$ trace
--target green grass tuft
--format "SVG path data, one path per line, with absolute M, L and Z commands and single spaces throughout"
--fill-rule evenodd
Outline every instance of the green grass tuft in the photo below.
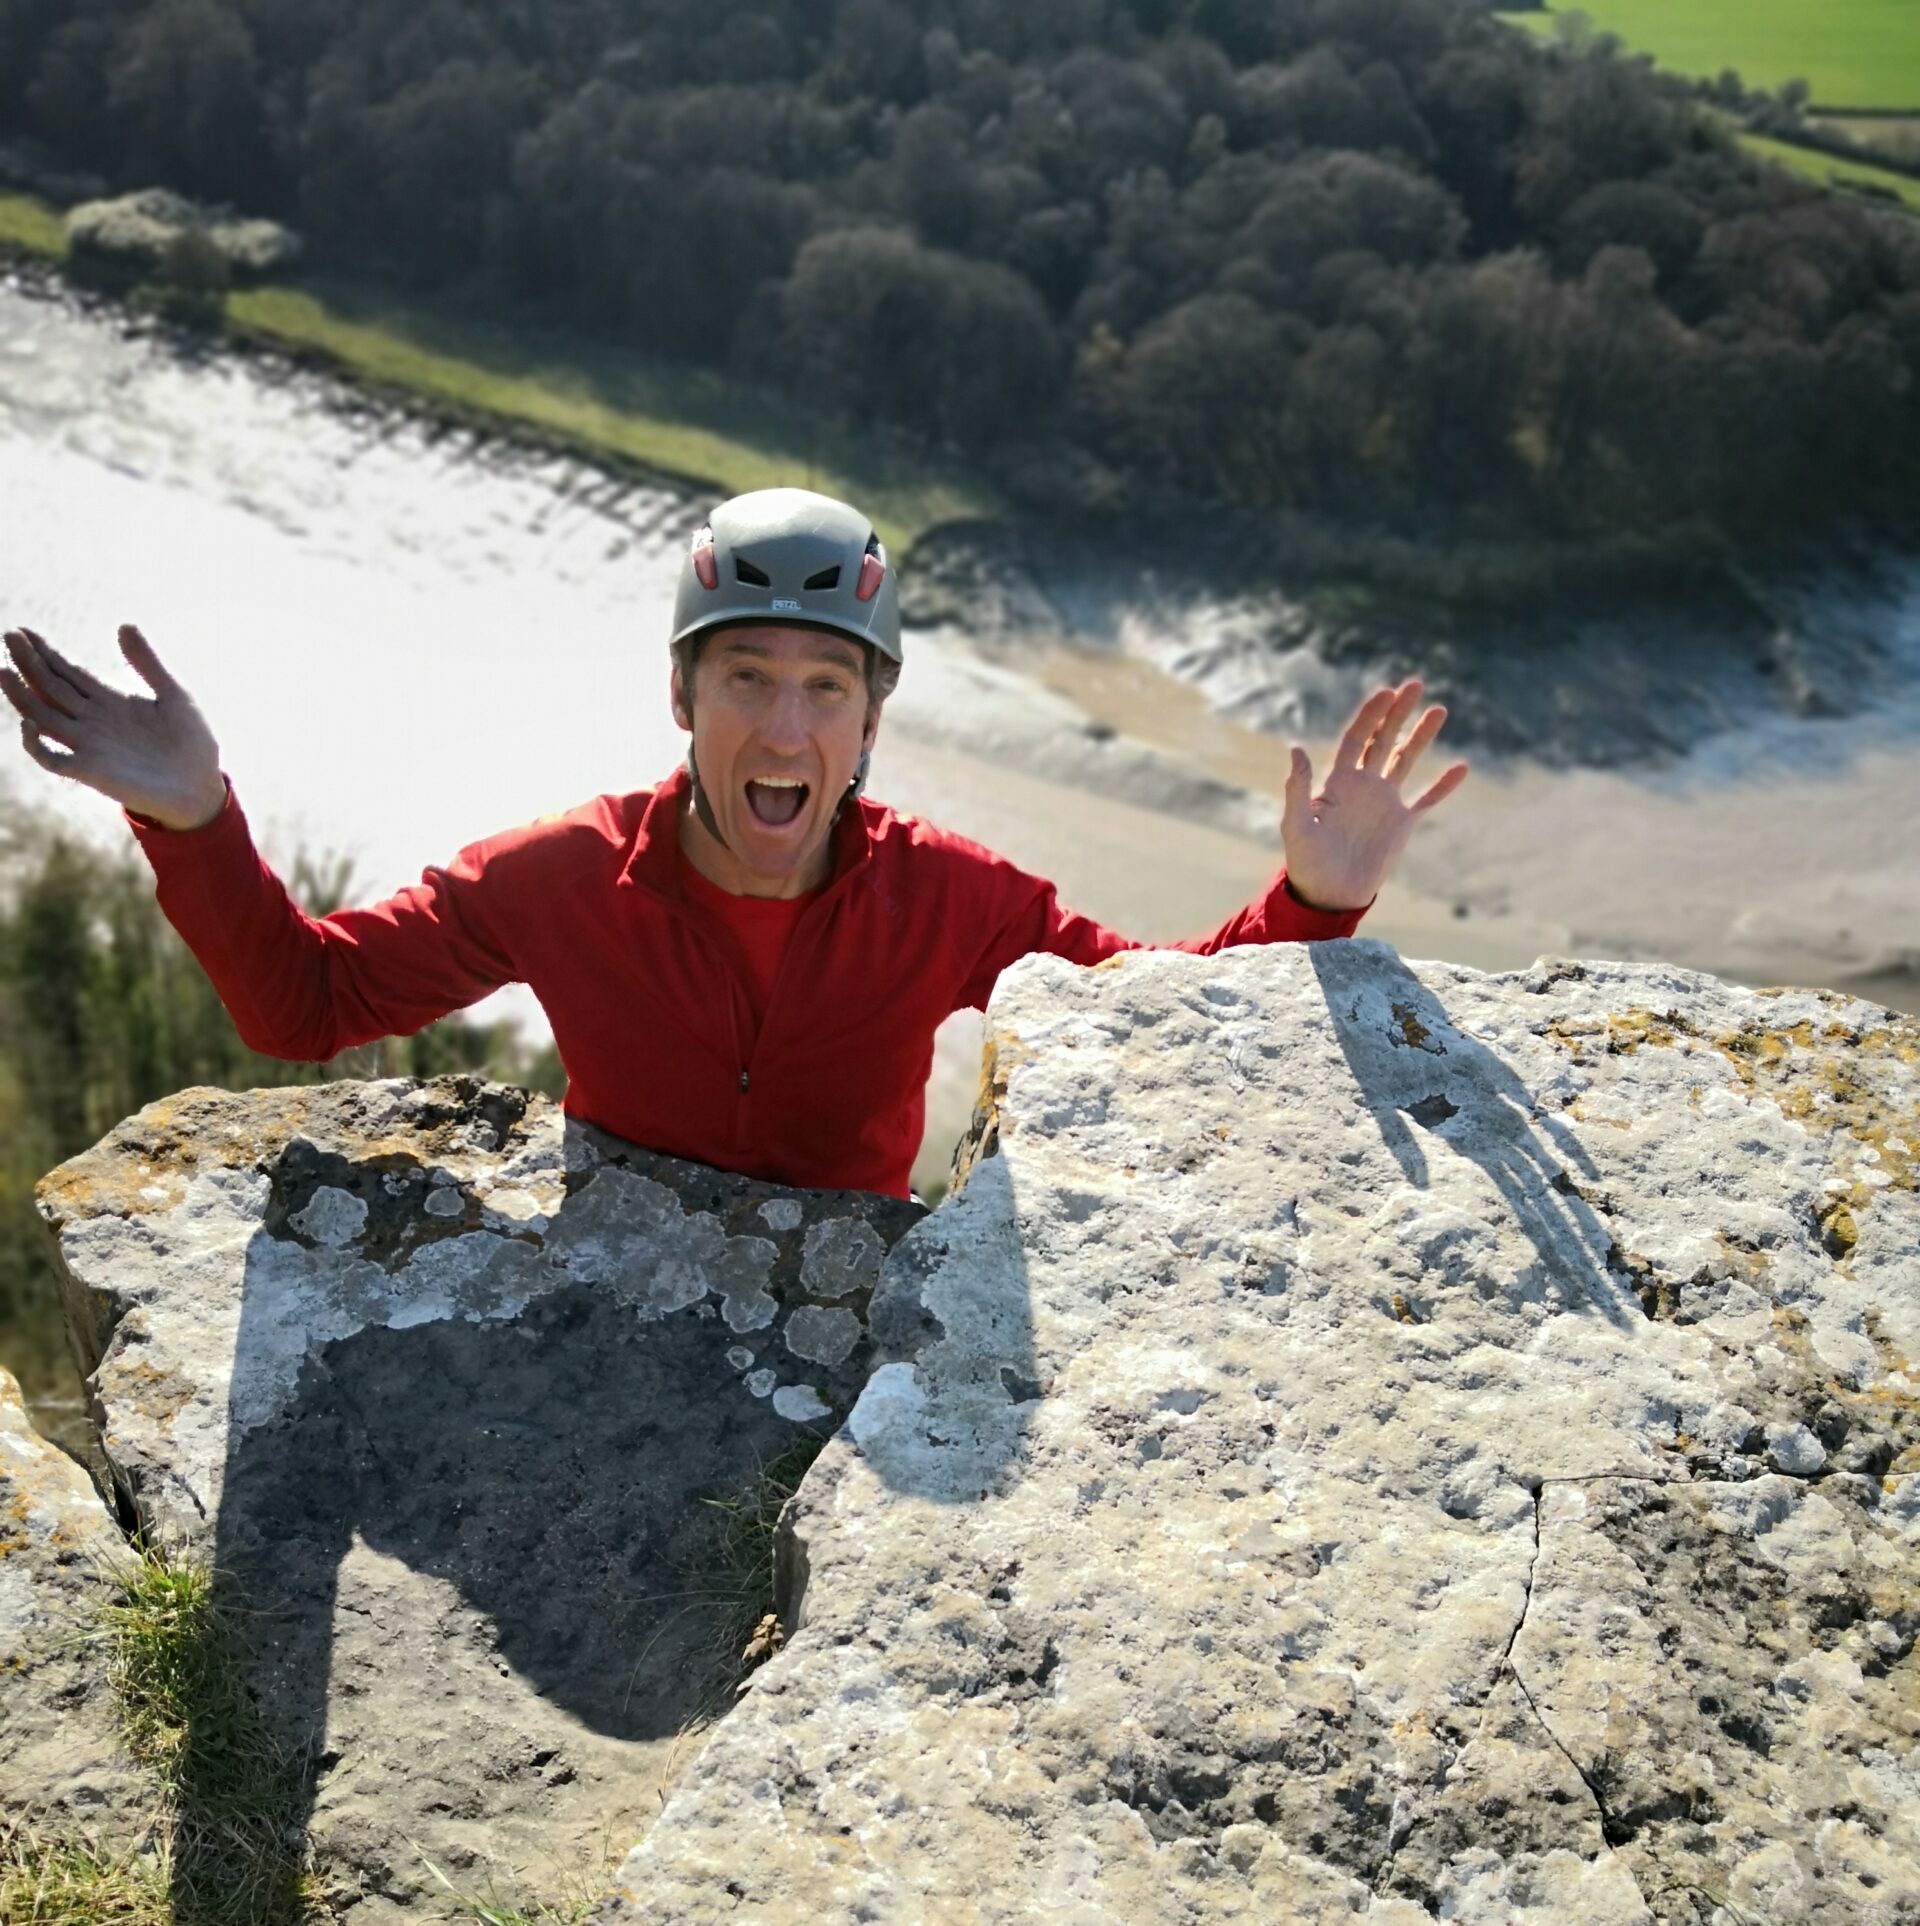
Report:
M 42 1830 L 26 1817 L 17 1815 L 0 1820 L 0 1920 L 11 1926 L 174 1926 L 169 1865 L 158 1840 L 118 1855 L 91 1841 L 78 1841 Z
M 710 1595 L 719 1609 L 717 1635 L 734 1658 L 736 1683 L 738 1654 L 762 1618 L 774 1610 L 776 1533 L 781 1513 L 824 1446 L 825 1439 L 806 1437 L 760 1465 L 744 1488 L 705 1497 L 703 1502 L 724 1514 L 718 1569 Z
M 236 1609 L 222 1597 L 211 1567 L 138 1546 L 116 1578 L 116 1596 L 102 1608 L 97 1636 L 104 1644 L 128 1750 L 154 1777 L 158 1804 L 155 1831 L 178 1926 L 302 1926 L 331 1917 L 296 1824 L 304 1805 L 303 1762 L 265 1732 L 244 1683 L 244 1641 Z
M 481 1926 L 581 1926 L 605 1895 L 612 1879 L 617 1857 L 603 1843 L 602 1862 L 595 1875 L 567 1880 L 568 1890 L 557 1899 L 533 1901 L 524 1907 L 500 1897 L 490 1879 L 484 1890 L 460 1887 L 416 1845 L 415 1849 L 430 1874 L 449 1897 L 459 1916 L 481 1922 Z

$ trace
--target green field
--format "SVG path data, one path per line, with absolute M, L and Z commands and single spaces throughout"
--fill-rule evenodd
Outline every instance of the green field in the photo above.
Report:
M 1692 77 L 1714 78 L 1731 67 L 1748 86 L 1774 90 L 1793 78 L 1806 80 L 1815 103 L 1826 107 L 1920 108 L 1920 0 L 1583 0 L 1583 5 L 1559 5 L 1554 12 L 1584 12 L 1596 29 L 1617 34 L 1630 50 L 1650 54 L 1663 67 Z M 1506 14 L 1510 23 L 1547 36 L 1555 30 L 1550 12 Z
M 227 301 L 228 324 L 241 337 L 319 356 L 349 379 L 475 423 L 534 431 L 586 457 L 632 462 L 723 496 L 774 484 L 801 484 L 860 503 L 888 544 L 902 551 L 926 528 L 947 520 L 995 516 L 1001 508 L 992 490 L 975 475 L 880 433 L 839 428 L 787 408 L 778 399 L 689 364 L 617 349 L 579 336 L 522 328 L 336 281 L 317 280 L 234 292 Z M 0 253 L 10 248 L 57 259 L 66 251 L 59 212 L 29 195 L 0 194 Z
M 1920 214 L 1920 178 L 1904 175 L 1756 135 L 1741 134 L 1741 145 L 1770 161 L 1825 186 L 1875 187 L 1891 192 L 1916 214 Z

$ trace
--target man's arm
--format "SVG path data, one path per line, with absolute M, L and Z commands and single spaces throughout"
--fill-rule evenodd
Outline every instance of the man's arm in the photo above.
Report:
M 464 849 L 453 863 L 376 906 L 313 919 L 299 910 L 255 848 L 243 814 L 221 770 L 217 740 L 197 705 L 133 624 L 119 630 L 121 652 L 152 693 L 145 697 L 119 692 L 27 628 L 5 632 L 12 667 L 0 670 L 0 689 L 20 715 L 23 750 L 39 766 L 118 802 L 157 876 L 159 904 L 202 964 L 249 1047 L 285 1059 L 322 1061 L 349 1045 L 416 1030 L 436 1017 L 472 1002 L 517 976 L 505 933 L 489 923 L 481 870 L 510 837 Z
M 312 918 L 297 906 L 254 844 L 241 805 L 229 784 L 224 805 L 209 823 L 172 831 L 129 810 L 125 817 L 155 873 L 158 903 L 207 973 L 246 1045 L 268 1056 L 320 1062 L 346 1048 L 389 1035 L 406 1035 L 518 978 L 506 931 L 495 928 L 482 875 L 504 838 L 466 847 L 445 867 L 429 867 L 420 881 L 371 906 Z

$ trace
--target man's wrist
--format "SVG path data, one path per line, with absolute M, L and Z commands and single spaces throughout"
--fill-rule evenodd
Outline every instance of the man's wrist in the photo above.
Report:
M 184 811 L 162 815 L 141 812 L 128 808 L 127 815 L 141 827 L 160 829 L 171 833 L 184 834 L 208 827 L 224 812 L 229 794 L 228 782 L 223 772 L 219 778 L 218 795 L 209 797 L 197 811 Z
M 1319 914 L 1338 915 L 1350 915 L 1371 905 L 1347 906 L 1330 906 L 1311 900 L 1297 888 L 1291 876 L 1283 871 L 1282 880 L 1285 893 L 1299 906 Z

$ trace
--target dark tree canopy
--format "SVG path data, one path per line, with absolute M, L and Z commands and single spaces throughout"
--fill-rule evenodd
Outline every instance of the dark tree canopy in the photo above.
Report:
M 134 186 L 156 180 L 292 221 L 325 265 L 401 279 L 778 383 L 816 407 L 878 420 L 1101 503 L 1182 493 L 1253 511 L 1304 510 L 1389 529 L 1457 526 L 1572 538 L 1716 527 L 1751 537 L 1913 502 L 1920 477 L 1920 223 L 1821 192 L 1750 160 L 1697 98 L 1594 37 L 1543 50 L 1465 0 L 756 0 L 743 11 L 661 0 L 0 0 L 0 117 L 58 159 Z

